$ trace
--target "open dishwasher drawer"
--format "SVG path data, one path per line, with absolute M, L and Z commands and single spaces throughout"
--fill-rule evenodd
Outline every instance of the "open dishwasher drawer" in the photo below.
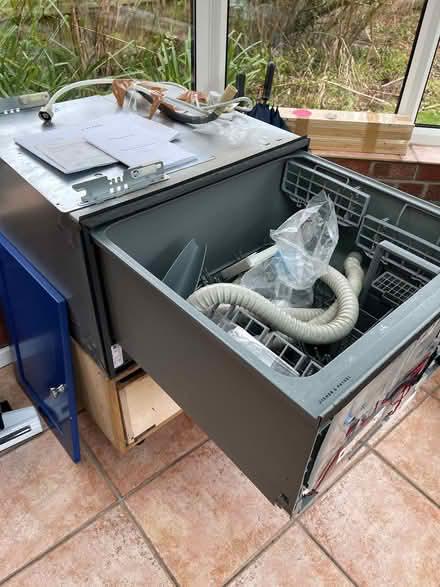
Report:
M 279 159 L 94 230 L 93 239 L 112 336 L 207 433 L 270 500 L 290 512 L 297 511 L 315 494 L 338 460 L 347 456 L 360 438 L 395 412 L 410 398 L 415 383 L 435 352 L 440 325 L 439 266 L 440 209 L 301 151 L 294 157 Z M 267 365 L 207 316 L 201 313 L 161 281 L 186 244 L 193 239 L 207 246 L 203 279 L 218 279 L 221 271 L 252 253 L 270 245 L 269 230 L 277 227 L 323 188 L 334 201 L 339 225 L 339 243 L 330 263 L 340 270 L 349 251 L 360 251 L 367 276 L 361 298 L 360 316 L 351 334 L 339 342 L 324 346 L 308 345 L 281 337 L 245 311 L 231 307 L 230 319 L 257 339 L 293 369 L 289 376 Z M 325 306 L 333 302 L 319 281 L 315 286 L 315 299 Z

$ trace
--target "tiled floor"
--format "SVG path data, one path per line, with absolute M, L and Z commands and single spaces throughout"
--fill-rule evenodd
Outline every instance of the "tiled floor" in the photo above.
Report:
M 80 415 L 82 462 L 74 466 L 49 430 L 0 457 L 0 582 L 13 586 L 119 585 L 162 586 L 177 584 L 184 586 L 342 586 L 348 585 L 383 586 L 440 586 L 440 374 L 439 370 L 432 380 L 421 385 L 417 398 L 400 412 L 399 420 L 384 426 L 345 467 L 340 466 L 332 484 L 326 486 L 321 496 L 297 520 L 290 520 L 284 512 L 272 506 L 219 449 L 183 414 L 124 457 L 118 455 L 84 412 Z M 14 381 L 12 368 L 0 369 L 0 395 L 18 408 L 28 403 Z

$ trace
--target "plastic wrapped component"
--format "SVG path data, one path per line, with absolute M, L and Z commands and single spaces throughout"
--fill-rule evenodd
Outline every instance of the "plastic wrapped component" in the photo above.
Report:
M 322 189 L 319 194 L 311 199 L 305 209 L 299 211 L 282 224 L 278 229 L 271 231 L 271 237 L 274 241 L 283 260 L 288 269 L 291 286 L 298 290 L 304 290 L 312 287 L 317 279 L 327 271 L 330 260 L 339 239 L 338 224 L 333 202 Z
M 277 251 L 273 256 L 249 270 L 242 278 L 241 285 L 259 293 L 282 307 L 307 307 L 313 303 L 313 286 L 317 279 L 327 271 L 330 259 L 337 244 L 339 235 L 337 219 L 333 203 L 323 190 L 321 193 L 311 199 L 306 208 L 294 214 L 277 229 L 271 231 L 271 237 L 276 243 Z
M 256 356 L 266 365 L 283 375 L 299 377 L 299 373 L 248 332 L 236 324 L 235 324 L 226 318 L 220 322 L 219 326 L 241 344 L 247 348 L 250 352 Z
M 291 284 L 291 275 L 284 260 L 278 251 L 275 255 L 252 268 L 244 274 L 239 284 L 258 293 L 271 301 L 280 308 L 287 307 L 285 308 L 296 307 L 305 308 L 313 305 L 313 288 L 311 287 L 304 290 L 295 289 Z

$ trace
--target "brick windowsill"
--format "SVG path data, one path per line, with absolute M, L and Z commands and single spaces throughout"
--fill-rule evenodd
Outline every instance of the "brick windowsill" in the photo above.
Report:
M 430 147 L 419 145 L 410 145 L 406 155 L 347 152 L 327 152 L 312 150 L 313 153 L 359 173 L 372 177 L 415 196 L 432 201 L 440 201 L 440 147 Z

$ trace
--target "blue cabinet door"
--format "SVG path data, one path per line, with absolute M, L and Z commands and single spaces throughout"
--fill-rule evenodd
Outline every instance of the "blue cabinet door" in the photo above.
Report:
M 80 459 L 80 453 L 75 395 L 72 367 L 71 347 L 68 323 L 67 304 L 64 298 L 20 253 L 7 239 L 0 234 L 0 259 L 2 299 L 10 333 L 14 344 L 17 362 L 17 373 L 23 388 L 50 426 L 67 452 L 76 463 Z

